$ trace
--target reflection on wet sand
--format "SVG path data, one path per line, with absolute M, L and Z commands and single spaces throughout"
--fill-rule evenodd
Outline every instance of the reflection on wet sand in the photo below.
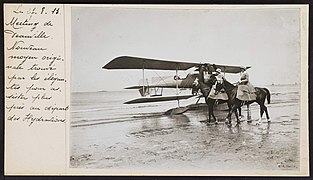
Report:
M 169 120 L 170 118 L 174 124 L 175 125 L 177 126 L 182 125 L 188 125 L 190 123 L 190 119 L 188 118 L 189 117 L 183 114 L 179 115 L 175 115 L 169 116 Z

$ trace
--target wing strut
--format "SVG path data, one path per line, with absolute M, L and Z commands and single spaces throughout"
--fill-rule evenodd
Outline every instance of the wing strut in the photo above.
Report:
M 178 64 L 176 64 L 176 78 L 177 76 L 176 81 L 176 95 L 180 94 L 179 93 L 178 88 Z M 180 103 L 178 98 L 177 100 L 178 104 L 178 107 L 180 107 Z
M 144 77 L 145 79 L 144 74 L 144 70 L 145 66 L 144 68 L 145 62 L 144 60 L 143 62 L 142 72 L 143 78 L 143 96 L 145 96 L 145 89 L 144 85 L 145 83 L 144 82 L 145 80 Z

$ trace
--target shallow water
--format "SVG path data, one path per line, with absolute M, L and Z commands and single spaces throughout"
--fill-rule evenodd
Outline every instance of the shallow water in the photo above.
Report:
M 163 114 L 166 110 L 177 106 L 176 102 L 167 102 L 127 105 L 123 105 L 124 101 L 138 97 L 137 91 L 72 93 L 70 142 L 71 158 L 71 167 L 76 168 L 115 169 L 154 170 L 165 169 L 171 167 L 175 169 L 216 170 L 232 170 L 239 169 L 266 170 L 299 170 L 299 158 L 300 96 L 300 87 L 295 85 L 288 86 L 270 86 L 266 87 L 271 91 L 271 104 L 267 105 L 272 122 L 268 124 L 264 117 L 263 124 L 256 126 L 255 122 L 247 123 L 245 116 L 240 126 L 235 127 L 235 119 L 233 115 L 233 127 L 228 127 L 224 123 L 227 111 L 214 111 L 220 122 L 218 125 L 208 124 L 199 122 L 208 118 L 206 109 L 189 110 L 182 115 L 172 116 L 167 116 Z M 259 108 L 255 103 L 251 108 L 252 120 L 257 120 L 259 116 Z M 198 99 L 194 98 L 181 103 L 185 105 L 193 103 Z M 245 106 L 242 115 L 246 115 Z

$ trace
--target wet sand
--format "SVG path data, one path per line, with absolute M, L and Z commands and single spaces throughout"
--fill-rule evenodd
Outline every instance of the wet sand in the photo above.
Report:
M 256 104 L 251 106 L 252 122 L 248 123 L 246 120 L 246 108 L 243 108 L 243 121 L 239 126 L 235 126 L 235 116 L 232 117 L 233 123 L 232 127 L 228 127 L 224 122 L 227 111 L 214 111 L 220 123 L 217 125 L 213 124 L 201 123 L 202 120 L 206 120 L 207 116 L 207 111 L 202 109 L 188 111 L 182 115 L 170 116 L 155 114 L 150 116 L 132 117 L 131 120 L 109 122 L 91 126 L 77 126 L 71 128 L 70 138 L 71 142 L 70 168 L 138 170 L 251 170 L 255 171 L 278 170 L 284 171 L 289 170 L 298 171 L 300 166 L 299 151 L 300 116 L 299 99 L 298 94 L 292 98 L 284 98 L 280 95 L 272 94 L 272 103 L 267 105 L 272 123 L 267 123 L 264 116 L 261 125 L 256 125 L 256 121 L 259 116 L 259 109 Z

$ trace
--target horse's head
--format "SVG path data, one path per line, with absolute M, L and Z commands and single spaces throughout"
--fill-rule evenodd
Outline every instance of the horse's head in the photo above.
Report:
M 211 75 L 207 82 L 208 86 L 210 86 L 210 87 L 216 83 L 217 79 L 215 75 Z
M 192 93 L 193 95 L 197 95 L 200 88 L 200 85 L 199 80 L 200 79 L 196 78 L 193 83 L 192 86 Z

